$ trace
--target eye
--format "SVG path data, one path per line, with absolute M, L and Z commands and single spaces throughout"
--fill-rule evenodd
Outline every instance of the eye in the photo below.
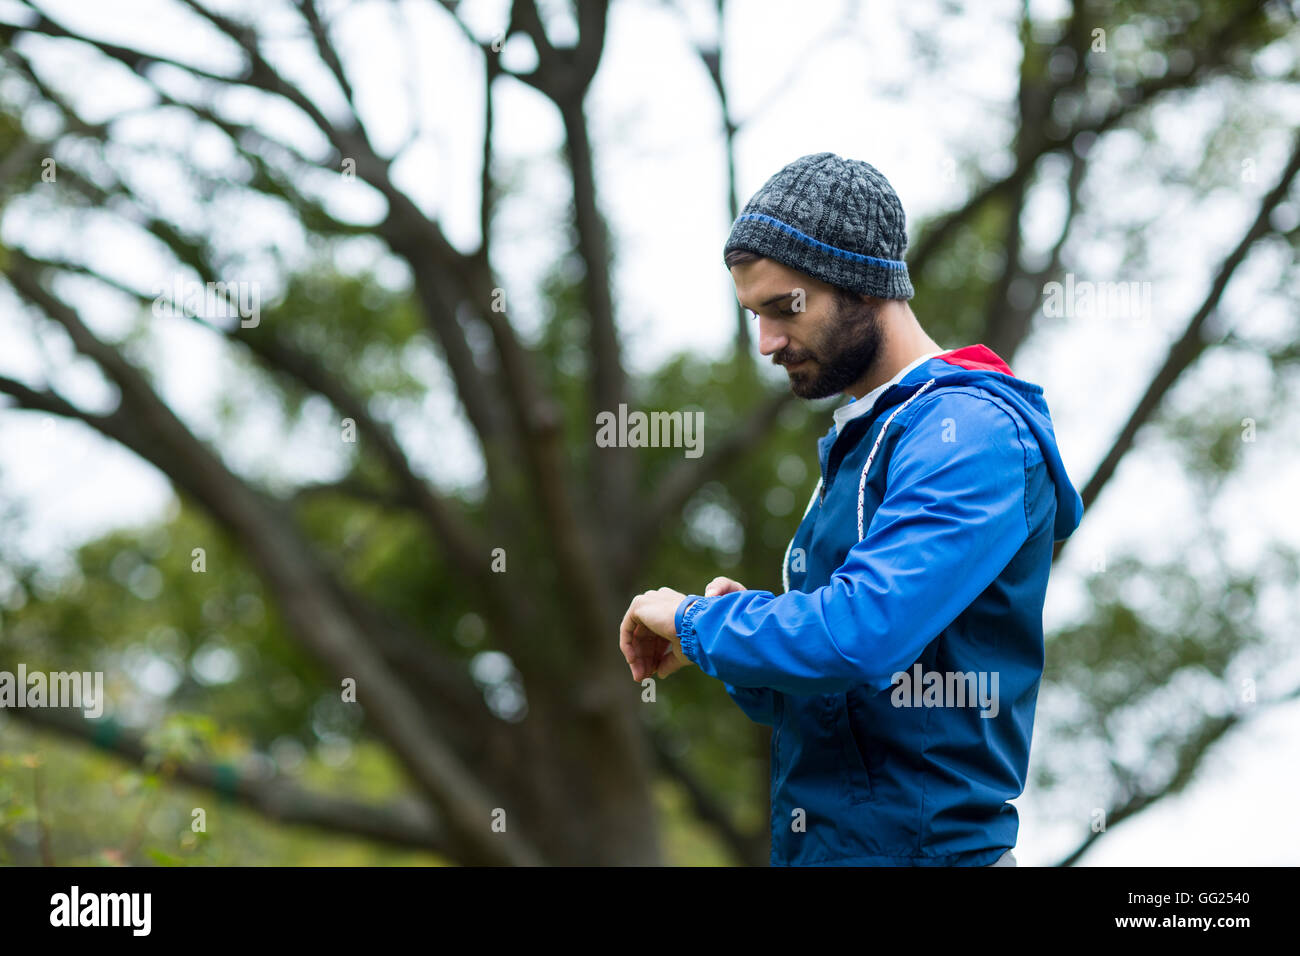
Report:
M 796 314 L 795 310 L 777 310 L 777 314 L 784 316 L 792 316 Z

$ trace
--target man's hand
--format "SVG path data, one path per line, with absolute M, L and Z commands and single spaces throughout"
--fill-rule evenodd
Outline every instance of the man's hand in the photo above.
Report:
M 623 619 L 620 630 L 620 647 L 631 668 L 633 678 L 638 682 L 652 675 L 663 677 L 691 663 L 682 653 L 675 629 L 675 615 L 677 607 L 686 595 L 666 587 L 644 593 L 633 599 Z
M 742 584 L 726 577 L 720 576 L 714 578 L 706 588 L 703 593 L 704 596 L 715 596 L 740 591 L 747 590 Z
M 683 654 L 675 626 L 676 608 L 686 595 L 668 588 L 661 588 L 656 591 L 648 591 L 634 599 L 624 617 L 620 632 L 620 645 L 631 668 L 634 680 L 639 681 L 652 675 L 663 679 L 681 668 L 694 664 Z M 704 596 L 714 596 L 745 590 L 743 584 L 719 575 L 703 591 Z
M 674 632 L 671 641 L 665 641 L 659 648 L 661 655 L 657 664 L 656 675 L 664 679 L 677 670 L 694 663 L 682 653 L 679 639 Z M 744 586 L 737 582 L 728 578 L 719 576 L 711 581 L 702 594 L 707 597 L 745 590 Z

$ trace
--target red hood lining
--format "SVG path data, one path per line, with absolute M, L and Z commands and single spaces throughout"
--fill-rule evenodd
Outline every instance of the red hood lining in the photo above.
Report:
M 945 352 L 933 357 L 967 369 L 994 371 L 1015 377 L 1009 366 L 995 353 L 984 344 L 976 344 Z

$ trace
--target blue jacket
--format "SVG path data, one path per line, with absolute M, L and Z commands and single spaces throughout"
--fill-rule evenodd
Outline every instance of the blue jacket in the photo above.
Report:
M 682 652 L 725 689 L 752 720 L 774 727 L 771 747 L 772 865 L 989 865 L 1017 842 L 1018 816 L 1011 801 L 1024 790 L 1036 700 L 1044 663 L 1042 613 L 1054 541 L 1068 537 L 1081 521 L 1082 503 L 1061 462 L 1041 386 L 1018 379 L 998 356 L 981 344 L 930 357 L 877 396 L 872 408 L 819 440 L 821 478 L 785 557 L 785 594 L 753 589 L 714 597 L 687 596 L 676 610 Z

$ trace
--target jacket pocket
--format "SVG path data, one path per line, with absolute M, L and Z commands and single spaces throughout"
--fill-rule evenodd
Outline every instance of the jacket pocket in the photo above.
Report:
M 848 693 L 835 696 L 835 701 L 837 736 L 840 746 L 841 754 L 840 762 L 844 770 L 844 784 L 850 805 L 869 801 L 872 796 L 872 787 L 869 773 L 852 727 L 848 706 Z

